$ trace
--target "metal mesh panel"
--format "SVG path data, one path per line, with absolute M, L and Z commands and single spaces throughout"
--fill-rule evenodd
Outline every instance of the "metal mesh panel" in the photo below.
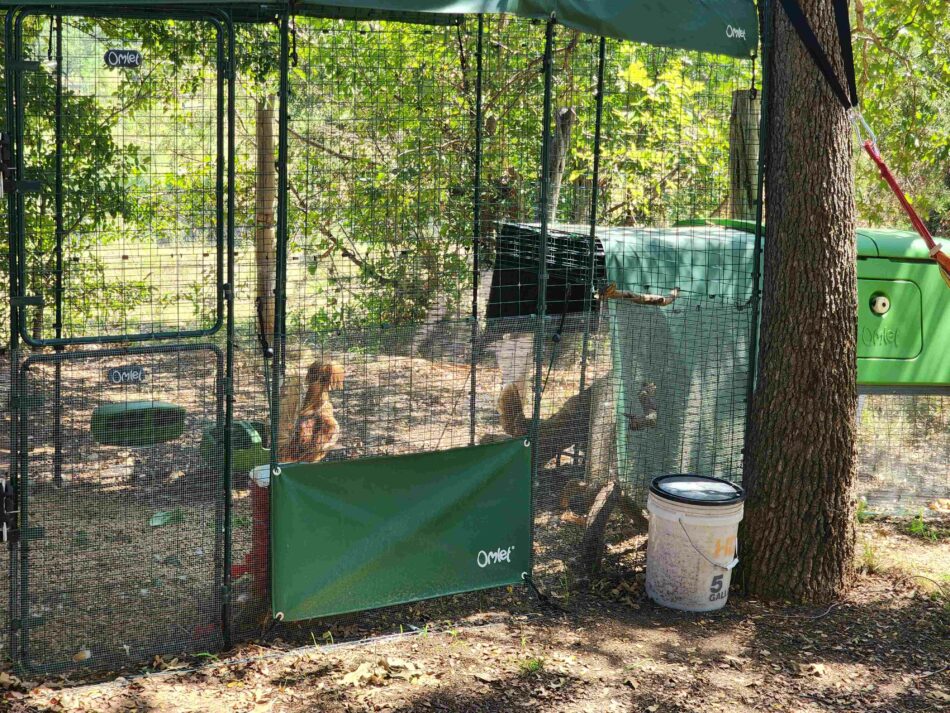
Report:
M 221 354 L 217 349 L 200 347 L 162 350 L 77 352 L 29 357 L 23 362 L 20 397 L 22 412 L 20 485 L 22 539 L 18 564 L 20 579 L 15 610 L 21 624 L 16 642 L 18 658 L 26 668 L 55 669 L 84 665 L 100 668 L 134 663 L 156 652 L 194 651 L 219 646 L 222 496 L 219 463 L 203 454 L 202 441 L 206 431 L 222 421 Z M 61 369 L 63 418 L 57 423 L 53 393 L 57 364 Z M 140 380 L 121 382 L 110 370 L 133 366 L 142 370 Z M 159 404 L 183 409 L 172 414 L 156 411 Z
M 458 91 L 463 75 L 457 43 L 464 40 L 457 27 L 430 27 L 387 23 L 363 25 L 333 21 L 296 22 L 297 62 L 291 74 L 289 113 L 289 235 L 286 325 L 286 377 L 287 419 L 296 408 L 292 391 L 305 395 L 308 368 L 314 363 L 335 364 L 347 375 L 338 394 L 331 396 L 340 428 L 335 457 L 355 457 L 446 448 L 470 443 L 472 252 L 472 97 Z M 349 57 L 346 63 L 333 62 L 332 57 Z
M 567 318 L 548 320 L 545 347 L 559 352 L 550 371 L 575 389 L 583 410 L 545 390 L 542 414 L 553 442 L 542 452 L 558 454 L 539 474 L 536 576 L 549 587 L 559 589 L 579 579 L 602 576 L 600 558 L 606 541 L 610 566 L 641 567 L 645 524 L 640 516 L 650 479 L 670 472 L 695 472 L 738 480 L 746 409 L 752 315 L 754 233 L 725 229 L 731 219 L 754 219 L 758 119 L 756 94 L 748 92 L 750 67 L 744 63 L 640 46 L 607 44 L 601 151 L 593 230 L 579 221 L 590 220 L 591 206 L 578 198 L 591 183 L 590 141 L 579 141 L 567 157 L 572 181 L 567 193 L 562 187 L 548 245 L 550 276 L 547 309 L 565 311 Z M 573 283 L 579 271 L 598 293 L 589 313 L 570 311 L 578 296 L 567 290 L 553 299 L 553 286 Z M 558 112 L 571 106 L 583 127 L 585 107 L 593 107 L 594 87 L 588 82 L 585 90 L 563 100 L 556 91 L 553 131 L 558 133 Z M 572 323 L 582 325 L 575 344 L 569 338 Z M 574 80 L 592 75 L 575 68 Z
M 23 194 L 21 294 L 42 298 L 44 305 L 25 309 L 24 337 L 43 343 L 67 341 L 99 342 L 116 338 L 209 332 L 220 323 L 224 198 L 223 87 L 224 39 L 216 27 L 206 22 L 187 22 L 193 40 L 170 51 L 156 39 L 169 32 L 167 20 L 72 17 L 53 18 L 44 14 L 22 16 L 17 36 L 22 69 L 18 76 L 18 107 L 24 181 L 38 181 L 36 190 Z
M 950 496 L 950 396 L 938 394 L 881 394 L 860 396 L 858 412 L 858 471 L 857 496 L 866 501 L 869 511 L 915 515 L 936 500 Z

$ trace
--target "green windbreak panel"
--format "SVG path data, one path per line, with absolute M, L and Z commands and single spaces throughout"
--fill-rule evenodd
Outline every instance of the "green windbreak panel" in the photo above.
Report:
M 437 596 L 518 583 L 531 566 L 531 504 L 530 450 L 521 439 L 445 451 L 316 464 L 288 464 L 271 483 L 272 605 L 274 614 L 282 612 L 285 620 L 299 620 L 364 610 Z
M 754 236 L 744 231 L 716 226 L 692 226 L 671 228 L 602 228 L 596 232 L 604 247 L 608 281 L 625 290 L 661 292 L 677 288 L 685 294 L 745 301 L 751 299 Z
M 740 476 L 750 352 L 753 236 L 746 232 L 715 226 L 664 228 L 603 228 L 597 234 L 605 249 L 607 280 L 628 291 L 664 293 L 679 287 L 681 296 L 669 307 L 652 307 L 614 299 L 608 302 L 613 348 L 613 369 L 620 379 L 616 395 L 618 472 L 628 489 L 644 498 L 651 478 L 668 473 L 690 472 L 734 478 Z M 627 429 L 627 415 L 640 413 L 639 393 L 646 383 L 656 387 L 656 427 L 639 430 Z
M 587 33 L 657 45 L 746 57 L 755 51 L 758 42 L 756 12 L 753 0 L 383 0 L 333 0 L 325 2 L 310 0 L 263 2 L 251 0 L 233 0 L 229 2 L 201 2 L 197 0 L 171 0 L 169 7 L 227 8 L 233 10 L 237 19 L 268 18 L 268 9 L 280 9 L 289 5 L 294 13 L 359 17 L 361 13 L 384 18 L 388 15 L 394 19 L 409 15 L 455 15 L 480 13 L 493 14 L 506 13 L 536 19 L 545 19 L 554 16 L 560 24 Z M 132 7 L 153 7 L 153 0 L 73 0 L 69 6 Z M 27 0 L 14 5 L 48 5 L 48 0 Z M 11 7 L 14 3 L 0 2 L 0 7 Z

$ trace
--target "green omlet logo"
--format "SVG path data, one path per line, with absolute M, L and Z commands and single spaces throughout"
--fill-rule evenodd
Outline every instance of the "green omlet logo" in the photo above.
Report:
M 882 328 L 876 331 L 866 327 L 861 332 L 862 342 L 867 346 L 898 346 L 899 329 Z
M 736 28 L 731 25 L 727 25 L 726 34 L 727 38 L 732 39 L 739 39 L 746 40 L 746 30 L 743 28 Z
M 507 548 L 501 548 L 491 551 L 479 551 L 476 560 L 479 567 L 484 568 L 492 564 L 496 564 L 502 562 L 510 562 L 511 551 L 516 548 L 512 546 Z

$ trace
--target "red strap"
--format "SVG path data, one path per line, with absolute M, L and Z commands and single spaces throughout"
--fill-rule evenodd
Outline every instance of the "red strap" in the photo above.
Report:
M 863 142 L 863 148 L 878 168 L 883 179 L 890 187 L 910 219 L 914 227 L 923 239 L 929 250 L 932 257 L 942 269 L 944 278 L 950 287 L 950 257 L 943 252 L 907 198 L 899 183 L 882 158 L 874 141 L 869 139 Z

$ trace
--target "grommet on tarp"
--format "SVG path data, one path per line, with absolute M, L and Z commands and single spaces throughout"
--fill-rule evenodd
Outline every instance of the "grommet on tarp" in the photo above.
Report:
M 544 608 L 547 608 L 563 612 L 567 611 L 552 601 L 549 596 L 543 593 L 534 582 L 528 572 L 522 572 L 521 575 L 522 580 L 527 584 L 534 593 L 537 598 L 540 605 Z
M 284 618 L 284 612 L 277 612 L 271 619 L 267 626 L 260 636 L 261 639 L 265 639 L 272 633 L 274 629 Z

